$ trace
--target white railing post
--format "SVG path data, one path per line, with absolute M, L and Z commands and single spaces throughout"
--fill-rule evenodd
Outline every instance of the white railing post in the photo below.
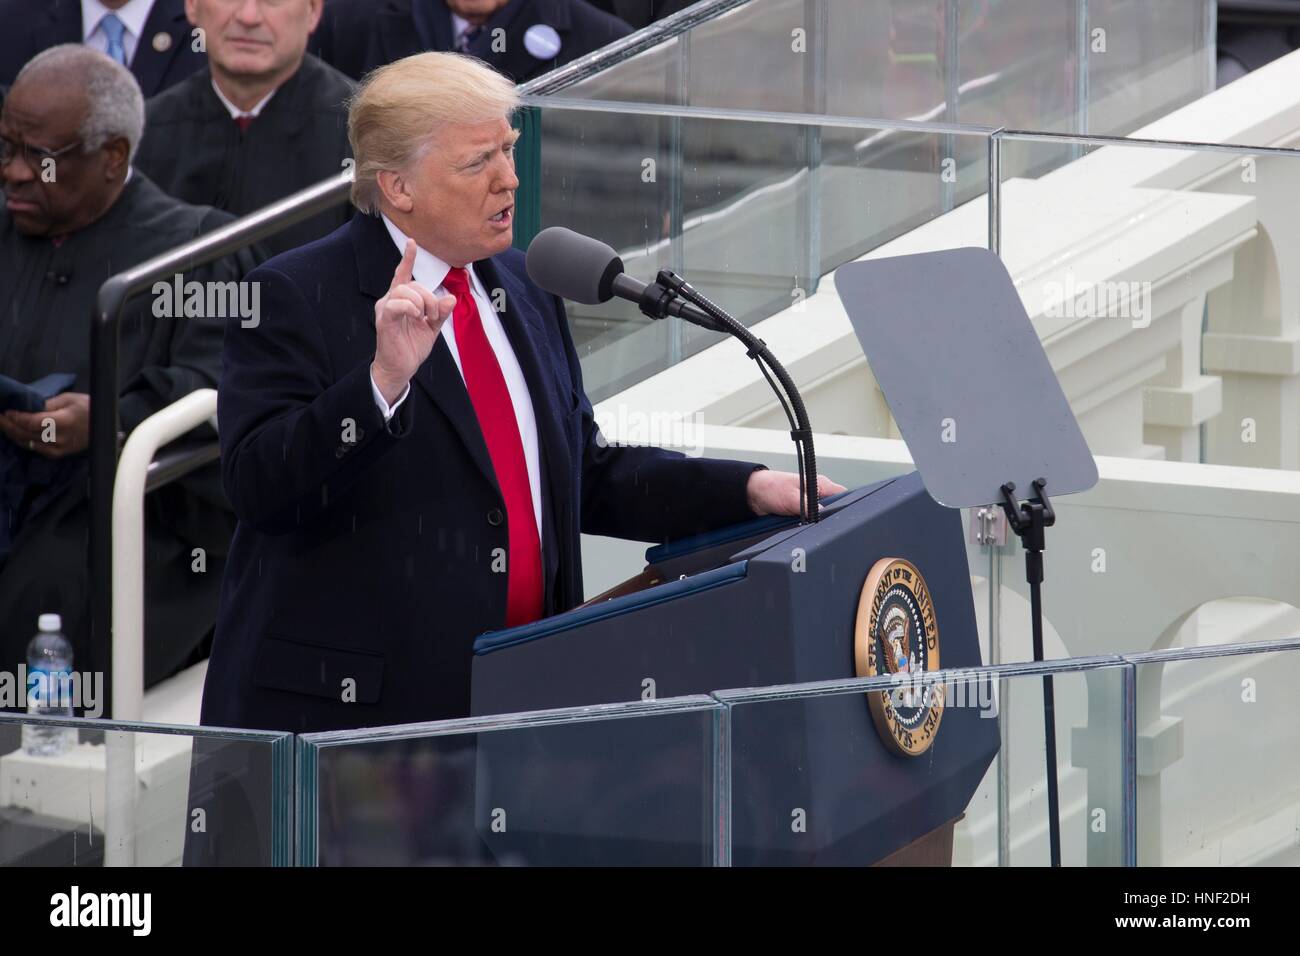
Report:
M 111 718 L 117 721 L 141 721 L 144 689 L 144 504 L 149 466 L 159 448 L 215 417 L 217 394 L 214 389 L 200 389 L 191 393 L 145 420 L 131 432 L 119 460 L 113 498 L 112 524 L 113 568 L 112 585 L 113 603 L 110 683 L 113 703 Z M 135 744 L 134 733 L 109 733 L 106 750 L 106 828 L 105 865 L 132 866 L 135 859 Z

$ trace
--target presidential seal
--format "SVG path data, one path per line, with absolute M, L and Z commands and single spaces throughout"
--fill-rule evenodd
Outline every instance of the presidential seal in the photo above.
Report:
M 930 593 L 922 574 L 910 562 L 897 558 L 884 558 L 874 563 L 861 592 L 855 627 L 855 663 L 857 677 L 896 675 L 896 688 L 868 693 L 868 706 L 874 722 L 888 749 L 900 755 L 917 756 L 928 750 L 937 735 L 944 704 L 943 685 L 923 686 L 924 673 L 940 668 L 938 629 Z

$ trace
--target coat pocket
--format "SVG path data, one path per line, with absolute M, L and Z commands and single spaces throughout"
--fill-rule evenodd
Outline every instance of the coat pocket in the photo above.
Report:
M 380 700 L 384 667 L 384 655 L 306 643 L 281 637 L 267 636 L 261 641 L 255 669 L 254 684 L 259 687 L 316 696 L 343 702 L 374 704 Z

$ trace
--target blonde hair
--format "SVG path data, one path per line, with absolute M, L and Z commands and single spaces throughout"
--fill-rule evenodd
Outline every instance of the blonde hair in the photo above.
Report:
M 458 53 L 425 52 L 400 59 L 377 69 L 366 76 L 349 103 L 348 134 L 355 161 L 355 171 L 350 200 L 361 212 L 376 213 L 380 196 L 377 178 L 379 171 L 405 169 L 427 151 L 439 127 L 445 124 L 478 124 L 502 117 L 510 118 L 520 99 L 511 80 L 481 61 Z

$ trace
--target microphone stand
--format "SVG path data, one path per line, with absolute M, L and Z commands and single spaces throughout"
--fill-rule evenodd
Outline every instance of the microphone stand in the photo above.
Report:
M 1025 553 L 1026 579 L 1030 589 L 1033 652 L 1035 662 L 1044 660 L 1041 588 L 1044 578 L 1043 551 L 1045 547 L 1045 529 L 1055 524 L 1055 512 L 1046 490 L 1046 478 L 1039 478 L 1032 481 L 1035 496 L 1023 502 L 1017 502 L 1015 482 L 1004 483 L 1001 487 L 1002 500 L 1000 504 L 1014 533 L 1019 536 Z M 1061 866 L 1060 826 L 1053 677 L 1049 674 L 1043 676 L 1045 752 L 1049 826 L 1049 860 L 1052 867 Z
M 703 310 L 704 316 L 694 316 L 675 310 L 679 317 L 706 329 L 729 334 L 739 339 L 746 347 L 748 356 L 755 361 L 775 393 L 791 427 L 790 435 L 795 443 L 800 483 L 801 523 L 807 524 L 819 522 L 817 475 L 812 432 L 801 396 L 786 370 L 771 353 L 765 343 L 725 311 L 696 290 L 685 280 L 669 270 L 661 270 L 654 281 L 646 286 L 637 299 L 642 312 L 653 319 L 663 319 L 669 315 L 669 307 L 678 296 Z

